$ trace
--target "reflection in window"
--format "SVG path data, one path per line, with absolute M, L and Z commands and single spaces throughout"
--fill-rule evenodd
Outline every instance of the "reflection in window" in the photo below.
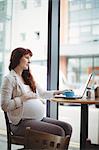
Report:
M 60 44 L 60 53 L 60 57 L 63 56 L 67 58 L 68 60 L 66 64 L 64 64 L 64 70 L 66 70 L 66 72 L 65 77 L 67 82 L 66 83 L 65 82 L 66 86 L 63 87 L 67 87 L 67 84 L 67 83 L 74 85 L 74 88 L 78 88 L 82 86 L 84 84 L 88 77 L 88 74 L 92 72 L 94 69 L 96 72 L 97 68 L 99 71 L 99 41 L 94 40 L 94 39 L 98 39 L 99 34 L 99 0 L 61 0 L 62 2 L 64 1 L 68 1 L 69 5 L 69 7 L 64 3 L 62 8 L 66 8 L 64 9 L 67 10 L 67 14 L 66 19 L 64 22 L 65 24 L 65 22 L 67 23 L 63 26 L 61 26 L 63 32 L 64 30 L 67 37 L 67 43 L 65 42 L 64 37 L 60 37 L 64 40 L 64 44 L 63 46 L 60 40 Z M 62 105 L 60 112 L 59 110 L 59 115 L 60 119 L 62 119 L 66 121 L 68 118 L 68 114 L 65 113 L 64 117 L 63 115 L 62 117 L 61 112 L 64 111 L 64 109 Z M 75 128 L 75 122 L 74 124 L 74 129 L 75 129 L 73 135 L 74 133 L 74 141 L 78 139 L 75 136 L 77 134 L 76 131 L 78 132 L 78 126 Z M 99 75 L 98 73 L 97 78 L 95 76 L 95 81 L 99 86 Z M 65 30 L 65 27 L 69 28 L 67 29 L 69 30 Z M 62 82 L 61 80 L 61 83 L 58 85 L 61 86 Z M 96 6 L 96 1 L 97 3 L 97 9 Z M 60 26 L 62 23 L 63 22 L 60 22 Z M 79 31 L 75 30 L 78 28 Z M 66 12 L 64 11 L 62 10 L 62 12 Z M 63 18 L 59 19 L 62 20 L 62 19 Z M 98 27 L 95 26 L 97 25 Z M 71 118 L 70 121 L 71 123 Z M 79 139 L 78 142 L 79 144 Z
M 33 0 L 33 6 L 36 7 L 40 7 L 41 5 L 41 0 Z
M 95 58 L 94 59 L 94 65 L 95 67 L 99 66 L 99 58 L 97 57 Z
M 79 35 L 79 27 L 74 27 L 76 28 L 70 28 L 69 33 L 71 38 L 72 37 L 78 37 Z
M 92 58 L 81 58 L 81 71 L 80 69 L 81 75 L 81 81 L 85 81 L 86 79 L 86 75 L 87 77 L 90 72 L 91 74 L 90 70 L 90 67 L 93 67 L 93 62 Z
M 3 32 L 0 32 L 0 47 L 2 47 L 2 44 L 3 44 Z M 1 48 L 0 49 L 1 49 Z
M 80 26 L 86 26 L 91 24 L 92 22 L 92 20 L 83 20 L 79 22 Z
M 95 25 L 94 25 L 92 29 L 92 34 L 95 35 L 99 35 L 99 24 Z
M 68 71 L 67 76 L 68 80 L 71 84 L 74 83 L 78 82 L 79 78 L 78 76 L 79 74 L 79 59 L 73 58 L 75 59 L 71 58 L 73 59 L 68 59 L 68 67 L 67 65 L 68 70 L 67 73 Z
M 26 33 L 20 33 L 21 39 L 21 41 L 25 41 L 26 39 Z
M 0 13 L 4 13 L 5 11 L 6 6 L 6 2 L 4 1 L 0 1 Z
M 99 26 L 99 19 L 94 19 L 96 20 L 92 20 L 92 24 L 95 25 L 93 24 L 98 24 Z
M 0 23 L 0 31 L 3 31 L 3 23 Z
M 78 0 L 72 0 L 74 1 L 69 1 L 69 7 L 70 11 L 76 11 L 80 9 L 80 1 Z
M 3 65 L 2 64 L 4 63 L 0 62 L 0 84 L 1 86 L 2 78 L 2 71 Z
M 99 56 L 95 57 L 94 56 L 88 57 L 90 56 L 82 57 L 70 57 L 72 58 L 64 56 L 63 58 L 62 55 L 60 60 L 64 63 L 62 63 L 62 67 L 60 67 L 61 72 L 65 75 L 64 76 L 65 80 L 66 80 L 64 88 L 65 87 L 73 87 L 77 88 L 81 86 L 82 83 L 86 83 L 85 82 L 87 78 L 90 73 L 94 72 L 98 73 L 98 75 L 99 75 L 99 61 Z M 64 58 L 69 61 L 66 62 L 66 63 L 61 59 Z M 97 78 L 96 81 L 97 82 L 99 83 L 99 76 Z M 60 84 L 59 85 L 61 89 L 62 83 L 62 79 Z
M 95 80 L 96 85 L 99 85 L 99 58 L 97 57 L 95 58 L 94 59 L 94 72 L 96 73 L 95 77 L 94 81 Z
M 68 43 L 71 44 L 79 44 L 80 40 L 79 38 L 74 38 L 76 37 L 72 38 L 70 36 L 69 41 Z
M 27 0 L 21 0 L 21 8 L 22 10 L 27 8 Z
M 47 39 L 48 17 L 48 0 L 42 0 L 42 7 L 35 7 L 34 9 L 34 5 L 37 6 L 41 6 L 41 0 L 10 0 L 6 1 L 0 0 L 0 59 L 2 55 L 4 57 L 0 60 L 2 61 L 3 59 L 2 68 L 0 65 L 0 75 L 4 75 L 8 73 L 8 67 L 10 54 L 13 49 L 20 46 L 28 48 L 32 50 L 33 54 L 32 60 L 33 60 L 35 60 L 37 64 L 39 61 L 39 68 L 38 66 L 34 69 L 36 70 L 40 68 L 41 71 L 42 69 L 41 73 L 36 72 L 39 79 L 40 84 L 43 85 L 42 82 L 46 78 L 47 74 L 48 73 L 44 70 L 47 70 Z M 46 62 L 44 67 L 41 66 L 43 61 Z M 4 13 L 4 9 L 5 11 L 7 8 L 7 14 Z M 34 31 L 36 36 L 36 38 L 33 37 Z M 10 15 L 10 20 L 5 19 L 6 17 L 7 19 Z M 33 67 L 32 62 L 31 63 L 32 67 L 31 70 L 33 70 Z M 21 7 L 21 10 L 25 10 L 26 8 L 26 11 L 21 11 L 20 10 Z M 2 81 L 2 77 L 0 78 Z M 41 77 L 42 75 L 42 78 L 39 78 Z M 3 67 L 3 71 L 2 69 Z
M 88 9 L 92 8 L 92 1 L 90 0 L 86 0 L 85 8 Z
M 99 0 L 95 0 L 95 4 L 96 8 L 99 8 Z
M 82 33 L 86 33 L 91 32 L 91 26 L 83 26 L 81 27 L 80 28 L 80 32 Z

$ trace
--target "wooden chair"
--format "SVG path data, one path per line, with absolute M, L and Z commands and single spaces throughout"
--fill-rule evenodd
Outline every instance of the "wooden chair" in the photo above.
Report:
M 33 130 L 29 127 L 26 128 L 25 139 L 25 150 L 29 149 L 30 150 L 67 150 L 69 145 L 70 137 L 70 135 L 65 136 L 67 137 L 63 137 L 56 135 L 55 135 L 48 133 L 43 132 L 35 130 Z
M 99 150 L 99 145 L 97 144 L 93 144 L 90 139 L 87 139 L 86 142 L 86 150 Z
M 6 112 L 4 112 L 5 119 L 6 123 L 7 135 L 7 150 L 11 150 L 11 144 L 22 145 L 24 145 L 24 137 L 18 136 L 13 135 L 13 133 L 11 131 L 9 120 Z

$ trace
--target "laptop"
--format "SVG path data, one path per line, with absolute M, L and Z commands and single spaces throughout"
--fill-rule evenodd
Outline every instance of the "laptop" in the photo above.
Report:
M 55 95 L 55 98 L 59 98 L 70 99 L 81 99 L 84 95 L 90 81 L 93 75 L 93 73 L 92 73 L 90 74 L 89 74 L 88 78 L 84 86 L 79 89 L 75 89 L 73 90 L 74 94 L 71 96 L 67 96 L 63 94 L 57 95 Z

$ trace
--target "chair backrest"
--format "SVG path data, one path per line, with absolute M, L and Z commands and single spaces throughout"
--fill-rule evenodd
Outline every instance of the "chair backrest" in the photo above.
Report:
M 51 150 L 67 150 L 69 145 L 70 137 L 69 135 L 65 137 L 60 137 L 62 136 L 55 135 L 48 133 L 43 132 L 35 130 L 33 130 L 29 127 L 26 128 L 25 139 L 25 149 L 30 149 L 34 150 L 39 149 L 48 150 L 46 149 Z
M 7 135 L 9 135 L 7 134 L 11 135 L 11 130 L 9 120 L 7 114 L 7 112 L 4 112 L 5 119 L 6 123 Z
M 5 120 L 6 124 L 7 136 L 7 149 L 10 150 L 11 148 L 11 144 L 24 145 L 24 137 L 18 136 L 13 135 L 13 133 L 11 131 L 9 120 L 7 114 L 7 112 L 4 112 Z

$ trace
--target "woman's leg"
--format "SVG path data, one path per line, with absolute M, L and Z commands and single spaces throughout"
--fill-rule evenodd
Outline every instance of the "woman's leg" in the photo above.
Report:
M 70 135 L 71 137 L 72 131 L 72 126 L 68 123 L 54 119 L 48 118 L 49 117 L 44 117 L 42 121 L 45 122 L 55 125 L 56 125 L 64 129 L 65 133 L 65 137 L 67 135 Z
M 11 129 L 14 135 L 17 135 L 24 136 L 26 128 L 27 127 L 32 127 L 30 128 L 36 130 L 46 132 L 57 135 L 61 136 L 65 136 L 65 133 L 62 127 L 61 126 L 50 123 L 43 121 L 38 121 L 30 119 L 27 119 L 20 121 L 21 122 L 17 125 L 12 125 L 11 123 Z

